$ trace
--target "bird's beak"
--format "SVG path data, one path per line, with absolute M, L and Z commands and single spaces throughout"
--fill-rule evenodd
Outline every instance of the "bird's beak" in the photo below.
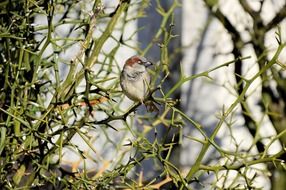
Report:
M 147 67 L 152 66 L 154 64 L 152 62 L 148 61 L 146 62 L 144 62 L 144 66 Z

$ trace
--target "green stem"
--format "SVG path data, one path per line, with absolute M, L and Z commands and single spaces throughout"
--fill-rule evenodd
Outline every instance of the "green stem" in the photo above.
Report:
M 223 67 L 228 66 L 233 63 L 235 63 L 238 59 L 243 60 L 251 58 L 249 57 L 251 56 L 246 56 L 248 57 L 238 58 L 236 59 L 225 63 L 216 67 L 215 67 L 203 72 L 190 76 L 189 77 L 181 76 L 180 81 L 171 89 L 169 91 L 164 97 L 165 98 L 167 98 L 171 96 L 174 92 L 176 90 L 181 87 L 184 83 L 199 77 L 206 76 L 204 77 L 209 77 L 209 73 Z
M 90 56 L 86 61 L 84 67 L 85 69 L 82 70 L 75 74 L 76 72 L 77 64 L 75 64 L 79 61 L 75 60 L 71 65 L 70 70 L 67 78 L 63 84 L 62 83 L 61 89 L 63 89 L 62 92 L 59 97 L 64 98 L 62 97 L 66 97 L 67 93 L 70 92 L 71 88 L 75 85 L 73 84 L 76 83 L 75 88 L 77 85 L 83 78 L 85 70 L 86 69 L 89 70 L 96 64 L 100 51 L 101 51 L 104 44 L 111 35 L 122 13 L 126 11 L 128 7 L 130 2 L 128 1 L 122 1 L 118 6 L 117 10 L 108 24 L 104 32 L 101 37 L 97 40 L 95 45 Z M 92 34 L 93 28 L 94 28 L 91 24 L 90 30 L 91 28 L 91 34 Z M 93 36 L 91 35 L 87 38 L 91 38 Z M 89 43 L 90 39 L 87 39 L 88 43 Z M 83 48 L 87 47 L 85 44 Z M 81 57 L 77 57 L 78 60 Z M 95 22 L 94 25 L 95 27 Z
M 174 2 L 170 8 L 167 12 L 160 11 L 160 9 L 158 9 L 159 13 L 163 16 L 163 19 L 161 23 L 160 28 L 155 35 L 153 39 L 158 39 L 162 33 L 168 21 L 169 17 L 173 14 L 175 9 L 179 4 L 177 0 L 175 1 Z M 146 47 L 142 53 L 143 56 L 148 52 L 153 45 L 154 42 L 150 42 L 152 43 L 149 43 L 147 47 Z
M 192 179 L 194 175 L 200 168 L 200 164 L 206 153 L 206 152 L 219 131 L 219 130 L 226 119 L 229 115 L 235 108 L 243 99 L 247 91 L 253 82 L 255 80 L 261 76 L 261 74 L 265 73 L 269 68 L 275 64 L 278 57 L 285 46 L 285 44 L 281 44 L 278 48 L 275 54 L 268 64 L 267 64 L 255 75 L 249 80 L 246 80 L 246 84 L 242 92 L 233 103 L 222 116 L 210 138 L 210 139 L 211 140 L 204 144 L 199 155 L 196 160 L 193 166 L 189 171 L 186 177 L 186 181 L 188 182 Z

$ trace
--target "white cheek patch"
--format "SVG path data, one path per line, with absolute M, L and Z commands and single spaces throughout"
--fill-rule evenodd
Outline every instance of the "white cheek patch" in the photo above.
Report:
M 128 79 L 132 80 L 136 80 L 140 78 L 144 72 L 134 72 L 132 73 L 126 73 L 126 74 L 128 78 Z

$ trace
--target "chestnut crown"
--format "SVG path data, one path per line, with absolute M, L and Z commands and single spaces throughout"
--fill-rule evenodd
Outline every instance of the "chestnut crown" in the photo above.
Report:
M 125 66 L 129 66 L 133 67 L 134 64 L 145 65 L 143 66 L 147 67 L 151 65 L 152 65 L 152 63 L 146 59 L 147 58 L 140 56 L 136 55 L 134 56 L 133 56 L 126 60 L 125 65 Z

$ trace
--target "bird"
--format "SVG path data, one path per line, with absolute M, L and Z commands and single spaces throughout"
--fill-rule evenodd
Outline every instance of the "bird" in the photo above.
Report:
M 154 111 L 158 111 L 158 108 L 154 105 L 153 100 L 152 102 L 153 98 L 151 95 L 151 90 L 150 86 L 151 82 L 151 77 L 149 73 L 148 72 L 147 68 L 154 64 L 153 63 L 147 60 L 145 57 L 137 55 L 133 55 L 135 56 L 132 56 L 126 60 L 123 68 L 120 75 L 120 85 L 122 89 L 122 92 L 130 99 L 135 102 L 139 102 L 145 105 L 148 111 L 152 112 Z

